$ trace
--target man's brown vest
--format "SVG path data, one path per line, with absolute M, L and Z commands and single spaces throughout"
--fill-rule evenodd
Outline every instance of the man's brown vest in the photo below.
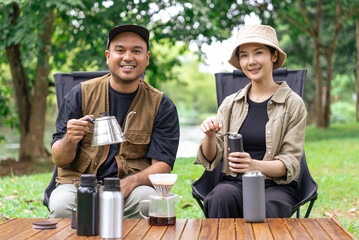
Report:
M 131 111 L 137 112 L 129 118 L 128 129 L 126 133 L 127 142 L 120 143 L 119 151 L 115 156 L 118 168 L 118 177 L 122 178 L 127 175 L 138 172 L 150 166 L 151 162 L 146 156 L 152 133 L 153 126 L 162 97 L 163 93 L 154 88 L 141 79 L 139 83 L 138 91 L 130 106 L 126 115 Z M 109 150 L 109 145 L 95 147 L 91 147 L 93 125 L 90 125 L 90 131 L 85 134 L 83 139 L 81 148 L 79 152 L 71 163 L 61 168 L 58 168 L 58 173 L 57 182 L 62 184 L 69 183 L 73 183 L 73 179 L 80 179 L 81 174 L 96 174 L 98 167 L 106 160 Z M 82 108 L 83 116 L 93 114 L 95 118 L 100 117 L 100 112 L 109 112 L 109 89 L 108 89 L 110 74 L 97 78 L 81 83 L 82 99 Z M 126 117 L 122 127 L 123 130 L 126 121 Z

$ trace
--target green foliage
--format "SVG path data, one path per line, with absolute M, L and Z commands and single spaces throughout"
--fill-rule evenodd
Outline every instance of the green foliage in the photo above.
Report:
M 8 80 L 8 75 L 7 77 L 8 72 L 4 69 L 4 64 L 0 64 L 0 126 L 4 125 L 8 125 L 12 128 L 16 128 L 19 124 L 17 116 L 16 111 L 14 111 L 14 104 L 11 100 L 11 97 L 13 93 L 12 89 Z M 6 137 L 1 131 L 0 133 L 0 143 L 2 143 L 6 141 Z
M 332 92 L 333 100 L 336 101 L 340 101 L 353 102 L 354 100 L 353 96 L 355 93 L 355 78 L 354 74 L 346 75 L 336 75 L 336 76 L 332 81 Z
M 355 106 L 353 103 L 345 102 L 337 102 L 331 104 L 331 111 L 330 122 L 333 123 L 352 123 L 356 121 L 355 113 L 356 111 Z
M 217 109 L 215 81 L 214 76 L 211 74 L 198 71 L 200 63 L 197 56 L 190 52 L 180 57 L 181 65 L 175 66 L 173 70 L 180 81 L 171 81 L 161 84 L 161 89 L 170 96 L 178 108 L 179 114 L 182 117 L 193 119 L 199 119 L 201 122 L 201 114 L 205 114 L 216 113 Z

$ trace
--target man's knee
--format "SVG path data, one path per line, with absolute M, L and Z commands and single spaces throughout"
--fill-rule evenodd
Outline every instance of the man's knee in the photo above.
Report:
M 140 186 L 136 188 L 131 192 L 131 194 L 125 199 L 124 210 L 124 218 L 142 218 L 139 212 L 139 203 L 143 200 L 149 199 L 149 195 L 156 194 L 156 192 L 152 187 L 146 186 Z M 145 212 L 148 212 L 148 209 L 145 208 L 149 206 L 145 206 L 141 209 Z
M 76 188 L 71 184 L 67 184 L 65 185 L 59 185 L 52 193 L 49 200 L 49 210 L 50 208 L 49 218 L 71 218 L 72 213 L 72 209 L 76 207 Z M 68 185 L 70 186 L 65 186 Z

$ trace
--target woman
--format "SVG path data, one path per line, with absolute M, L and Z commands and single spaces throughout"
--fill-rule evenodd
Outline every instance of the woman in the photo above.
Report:
M 238 69 L 243 71 L 250 80 L 249 84 L 238 92 L 227 97 L 221 105 L 216 116 L 208 117 L 201 125 L 201 130 L 206 134 L 199 148 L 195 163 L 201 163 L 207 170 L 212 171 L 223 159 L 221 182 L 204 198 L 204 213 L 207 218 L 243 218 L 242 183 L 242 174 L 248 171 L 261 171 L 265 176 L 266 218 L 279 217 L 290 217 L 292 208 L 298 201 L 299 194 L 297 190 L 297 182 L 300 170 L 300 161 L 304 145 L 306 120 L 306 110 L 303 100 L 289 88 L 286 82 L 273 82 L 272 71 L 282 66 L 287 55 L 280 49 L 275 31 L 272 27 L 264 25 L 249 25 L 240 29 L 237 35 L 236 44 L 231 57 L 229 63 Z M 218 131 L 222 133 L 235 132 L 242 134 L 243 140 L 244 152 L 237 152 L 229 153 L 228 137 L 224 137 L 216 134 Z

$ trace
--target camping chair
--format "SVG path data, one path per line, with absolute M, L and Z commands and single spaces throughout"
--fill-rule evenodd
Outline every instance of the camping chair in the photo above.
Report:
M 76 85 L 83 81 L 102 76 L 110 72 L 108 71 L 104 71 L 84 72 L 75 72 L 71 73 L 55 73 L 53 76 L 55 81 L 55 85 L 58 110 L 62 103 L 64 96 Z M 48 207 L 49 198 L 52 192 L 56 186 L 56 179 L 58 171 L 57 167 L 55 164 L 53 175 L 51 180 L 44 192 L 43 204 Z
M 301 168 L 298 183 L 298 188 L 301 199 L 292 209 L 292 216 L 296 211 L 298 219 L 300 216 L 300 207 L 310 202 L 304 217 L 308 218 L 314 203 L 317 198 L 317 193 L 318 185 L 312 178 L 307 165 L 305 154 L 304 151 L 300 164 Z M 233 73 L 215 73 L 216 82 L 217 102 L 219 107 L 220 106 L 225 97 L 236 92 L 247 84 L 250 80 L 246 77 L 242 71 L 234 70 Z M 220 182 L 222 162 L 212 171 L 205 170 L 201 177 L 192 184 L 192 194 L 203 211 L 203 202 L 208 193 Z M 281 68 L 273 71 L 273 76 L 275 81 L 286 81 L 290 88 L 303 98 L 304 92 L 306 70 L 288 70 L 284 68 Z

